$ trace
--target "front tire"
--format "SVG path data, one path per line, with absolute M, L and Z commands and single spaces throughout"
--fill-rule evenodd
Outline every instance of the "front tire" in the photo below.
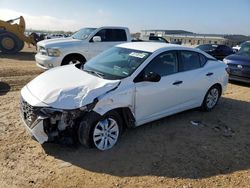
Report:
M 1 34 L 0 39 L 0 50 L 4 53 L 9 54 L 13 54 L 18 52 L 23 48 L 24 42 L 22 41 L 17 37 L 13 34 L 9 32 L 5 32 L 7 33 Z
M 62 66 L 72 64 L 85 63 L 86 61 L 83 57 L 79 56 L 69 56 L 67 57 L 63 60 L 61 64 Z
M 203 102 L 202 106 L 201 106 L 203 111 L 210 111 L 215 107 L 218 102 L 221 95 L 221 88 L 217 85 L 215 85 L 211 87 L 206 94 Z
M 80 123 L 78 131 L 78 138 L 80 143 L 84 146 L 89 148 L 90 147 L 95 147 L 99 150 L 104 151 L 110 149 L 118 142 L 120 135 L 122 131 L 122 123 L 120 115 L 115 111 L 111 111 L 104 115 L 105 116 L 99 117 L 94 114 L 87 115 L 81 123 Z

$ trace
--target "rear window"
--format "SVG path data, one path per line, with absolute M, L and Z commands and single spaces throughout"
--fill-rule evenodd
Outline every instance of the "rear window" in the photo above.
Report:
M 200 45 L 195 48 L 197 48 L 203 51 L 211 51 L 217 48 L 217 45 L 212 45 L 206 44 L 208 45 Z
M 202 68 L 206 63 L 207 61 L 207 59 L 204 55 L 200 54 L 199 53 L 200 59 L 200 64 Z
M 201 61 L 199 53 L 194 52 L 190 51 L 181 51 L 180 54 L 179 70 L 180 72 L 184 71 L 193 70 L 201 67 Z

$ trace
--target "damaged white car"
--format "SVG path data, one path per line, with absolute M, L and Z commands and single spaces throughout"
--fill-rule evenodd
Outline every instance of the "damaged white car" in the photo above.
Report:
M 192 108 L 201 107 L 205 110 L 209 111 L 214 108 L 225 89 L 228 81 L 228 75 L 226 71 L 226 65 L 222 62 L 218 61 L 204 52 L 194 49 L 181 46 L 162 43 L 128 43 L 119 45 L 104 52 L 92 59 L 85 64 L 70 65 L 53 69 L 45 72 L 37 77 L 25 86 L 21 91 L 21 115 L 26 127 L 33 136 L 41 143 L 47 142 L 62 137 L 67 133 L 71 133 L 82 145 L 89 147 L 93 146 L 101 150 L 106 150 L 112 148 L 117 142 L 123 129 L 127 127 L 135 127 L 160 118 Z

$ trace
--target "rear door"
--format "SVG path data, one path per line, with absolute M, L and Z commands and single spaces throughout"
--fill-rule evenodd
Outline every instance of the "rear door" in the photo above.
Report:
M 214 74 L 213 70 L 208 70 L 206 66 L 205 65 L 207 61 L 206 57 L 198 52 L 181 50 L 183 51 L 178 51 L 179 63 L 179 71 L 182 75 L 184 78 L 182 85 L 182 92 L 186 93 L 185 94 L 184 100 L 185 99 L 181 105 L 181 107 L 185 108 L 189 106 L 194 107 L 200 106 L 206 93 L 208 89 L 213 81 Z
M 89 58 L 91 58 L 95 56 L 103 51 L 112 47 L 119 44 L 127 41 L 127 37 L 126 32 L 124 29 L 102 29 L 93 36 L 100 36 L 101 38 L 101 42 L 93 42 L 93 37 L 91 40 L 90 38 L 89 47 Z

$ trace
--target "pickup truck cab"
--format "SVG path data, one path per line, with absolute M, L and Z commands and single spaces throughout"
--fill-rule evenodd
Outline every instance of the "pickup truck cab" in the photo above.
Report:
M 79 63 L 79 62 L 83 63 L 105 50 L 119 44 L 126 42 L 130 42 L 131 40 L 129 29 L 125 27 L 101 27 L 99 28 L 83 28 L 76 32 L 71 37 L 46 40 L 40 41 L 37 45 L 37 53 L 35 57 L 37 65 L 38 66 L 44 69 L 48 69 L 59 66 L 63 65 Z

